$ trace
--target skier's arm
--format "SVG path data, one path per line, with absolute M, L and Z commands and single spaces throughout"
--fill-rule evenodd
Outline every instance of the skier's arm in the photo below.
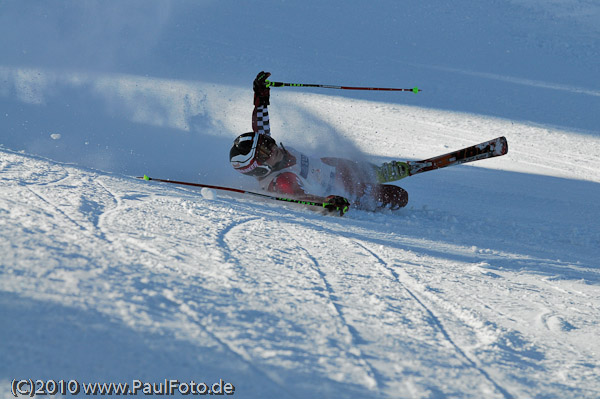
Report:
M 266 84 L 266 80 L 271 74 L 268 72 L 261 71 L 257 76 L 253 82 L 254 98 L 254 108 L 252 116 L 252 128 L 255 133 L 270 135 L 270 130 L 268 108 L 270 97 L 270 90 Z
M 304 189 L 301 179 L 295 174 L 291 172 L 285 172 L 278 175 L 268 186 L 268 191 L 276 192 L 282 194 L 292 196 L 296 199 L 317 202 L 324 202 L 325 198 L 307 193 Z

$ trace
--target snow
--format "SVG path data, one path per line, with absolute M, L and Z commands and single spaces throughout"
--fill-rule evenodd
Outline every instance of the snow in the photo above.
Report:
M 74 380 L 82 382 L 162 383 L 165 379 L 234 384 L 237 398 L 319 397 L 430 398 L 596 398 L 600 396 L 600 271 L 600 161 L 598 53 L 598 6 L 584 0 L 506 0 L 491 2 L 295 2 L 270 0 L 262 3 L 124 1 L 117 3 L 63 1 L 49 9 L 41 2 L 5 1 L 0 8 L 0 333 L 0 397 L 11 397 L 12 379 Z M 341 219 L 295 205 L 210 189 L 202 190 L 137 179 L 144 175 L 255 190 L 257 183 L 234 172 L 226 157 L 233 138 L 250 129 L 253 78 L 259 70 L 270 70 L 276 81 L 422 88 L 421 94 L 273 88 L 270 112 L 274 138 L 306 152 L 380 162 L 395 159 L 418 160 L 505 135 L 510 149 L 505 156 L 410 177 L 397 183 L 409 191 L 409 206 L 401 211 L 372 213 L 353 209 Z

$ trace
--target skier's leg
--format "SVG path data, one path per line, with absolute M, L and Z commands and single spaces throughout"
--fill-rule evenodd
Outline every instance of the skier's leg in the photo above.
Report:
M 365 194 L 365 188 L 375 182 L 375 177 L 369 164 L 353 161 L 346 159 L 329 157 L 331 158 L 321 158 L 325 163 L 335 167 L 336 169 L 336 183 L 348 193 L 359 197 Z

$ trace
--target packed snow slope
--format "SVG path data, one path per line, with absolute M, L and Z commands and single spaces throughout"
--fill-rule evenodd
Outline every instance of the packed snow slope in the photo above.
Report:
M 284 2 L 272 0 L 260 2 L 179 1 L 57 2 L 51 9 L 42 1 L 0 3 L 0 355 L 0 398 L 10 398 L 13 379 L 120 383 L 178 381 L 232 384 L 239 398 L 371 397 L 376 398 L 600 398 L 600 217 L 600 83 L 597 72 L 600 6 L 588 1 L 501 0 L 492 2 Z M 279 141 L 311 153 L 374 161 L 426 158 L 503 135 L 509 140 L 509 153 L 502 157 L 414 176 L 397 183 L 410 193 L 409 207 L 395 213 L 352 211 L 340 218 L 302 207 L 210 190 L 197 190 L 135 179 L 143 175 L 257 190 L 256 183 L 233 172 L 226 157 L 233 138 L 250 129 L 253 77 L 262 69 L 273 71 L 273 80 L 352 85 L 422 87 L 423 93 L 367 93 L 273 89 L 270 110 L 273 136 Z

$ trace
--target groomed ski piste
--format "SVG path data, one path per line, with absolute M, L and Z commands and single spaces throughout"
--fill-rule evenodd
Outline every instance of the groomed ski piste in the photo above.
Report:
M 600 217 L 600 138 L 588 111 L 600 101 L 598 81 L 588 88 L 565 80 L 540 79 L 478 66 L 476 74 L 457 67 L 429 67 L 432 74 L 443 70 L 471 89 L 480 83 L 474 101 L 435 107 L 446 91 L 417 81 L 423 92 L 395 97 L 285 88 L 271 89 L 271 130 L 276 140 L 308 152 L 379 162 L 424 159 L 505 135 L 510 149 L 505 156 L 412 176 L 396 183 L 409 191 L 409 206 L 399 211 L 368 212 L 352 209 L 343 217 L 324 214 L 303 206 L 208 189 L 196 189 L 137 179 L 140 175 L 257 190 L 257 183 L 232 171 L 226 155 L 235 136 L 250 129 L 252 102 L 251 80 L 266 65 L 246 66 L 239 84 L 220 83 L 217 75 L 202 79 L 66 67 L 1 64 L 0 68 L 0 354 L 0 398 L 13 397 L 14 380 L 116 383 L 152 383 L 158 391 L 165 380 L 234 386 L 233 398 L 596 398 L 600 396 Z M 477 100 L 497 90 L 514 91 L 515 87 L 540 93 L 539 104 L 515 96 L 517 106 L 530 108 L 533 120 L 517 117 L 507 102 L 493 116 L 478 109 Z M 573 121 L 543 108 L 565 94 L 572 109 L 587 103 Z M 206 41 L 217 57 L 225 59 L 241 49 L 223 42 L 217 51 Z M 291 78 L 273 69 L 275 80 L 301 79 L 303 68 L 295 64 Z M 598 51 L 585 43 L 565 51 Z M 349 67 L 338 72 L 346 79 L 343 83 L 355 72 Z M 361 85 L 368 74 L 348 83 Z M 575 10 L 586 4 L 570 0 Z

